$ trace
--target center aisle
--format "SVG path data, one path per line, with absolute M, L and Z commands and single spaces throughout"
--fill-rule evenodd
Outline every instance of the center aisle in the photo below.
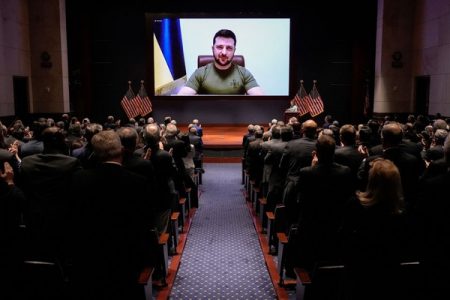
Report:
M 181 262 L 169 299 L 276 299 L 276 295 L 266 267 L 256 231 L 241 191 L 241 163 L 209 163 L 204 165 L 206 172 L 203 177 L 202 193 L 199 208 L 196 213 L 188 235 L 186 245 L 182 255 Z

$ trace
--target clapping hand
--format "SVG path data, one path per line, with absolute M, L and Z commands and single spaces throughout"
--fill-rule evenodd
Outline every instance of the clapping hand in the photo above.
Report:
M 14 180 L 14 172 L 12 167 L 8 162 L 4 162 L 3 167 L 4 165 L 4 171 L 1 171 L 0 169 L 0 178 L 5 181 L 8 185 L 13 185 L 14 183 L 13 178 Z

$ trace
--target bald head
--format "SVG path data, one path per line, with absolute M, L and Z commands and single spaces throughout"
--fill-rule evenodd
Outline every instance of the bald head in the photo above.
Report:
M 305 121 L 302 125 L 302 127 L 303 135 L 309 138 L 314 139 L 316 135 L 317 127 L 317 123 L 313 120 L 310 119 L 310 120 Z
M 159 146 L 160 138 L 160 130 L 158 126 L 154 123 L 150 124 L 149 124 L 145 127 L 144 136 L 145 142 L 151 149 L 156 148 Z
M 165 134 L 166 136 L 171 137 L 175 136 L 177 133 L 177 128 L 175 124 L 171 123 L 170 123 L 166 125 L 166 129 Z
M 382 131 L 382 135 L 383 147 L 386 148 L 390 147 L 397 146 L 401 143 L 403 137 L 403 133 L 402 128 L 399 123 L 390 123 L 385 125 L 384 124 Z

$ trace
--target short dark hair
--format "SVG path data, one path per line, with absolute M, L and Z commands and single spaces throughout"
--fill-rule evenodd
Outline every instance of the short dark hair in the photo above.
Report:
M 131 127 L 122 127 L 117 130 L 117 134 L 119 135 L 121 142 L 124 148 L 132 152 L 135 150 L 137 142 L 138 136 L 137 130 Z
M 234 44 L 235 46 L 237 42 L 236 37 L 236 36 L 233 31 L 226 29 L 222 29 L 217 32 L 216 33 L 213 38 L 213 46 L 215 43 L 215 41 L 217 37 L 232 38 L 234 40 Z
M 340 140 L 346 145 L 351 145 L 355 144 L 356 134 L 356 130 L 353 125 L 348 124 L 344 124 L 340 129 Z
M 323 163 L 328 164 L 332 163 L 334 158 L 335 146 L 336 146 L 335 141 L 333 137 L 325 134 L 323 134 L 318 137 L 316 144 L 316 147 L 317 155 L 319 159 L 319 162 Z

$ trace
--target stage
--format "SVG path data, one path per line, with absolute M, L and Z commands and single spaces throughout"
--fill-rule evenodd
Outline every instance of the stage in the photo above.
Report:
M 204 156 L 204 162 L 241 162 L 241 158 L 243 154 L 242 141 L 243 135 L 247 133 L 247 125 L 243 124 L 232 124 L 228 125 L 222 124 L 220 125 L 202 125 L 203 130 Z M 183 132 L 187 131 L 187 126 L 182 126 L 180 128 Z

